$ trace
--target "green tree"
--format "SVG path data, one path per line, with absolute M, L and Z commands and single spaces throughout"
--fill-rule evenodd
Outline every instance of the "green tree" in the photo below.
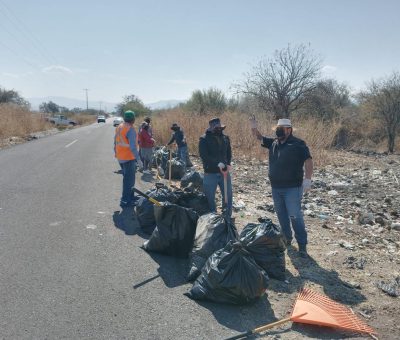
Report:
M 210 114 L 219 114 L 223 112 L 227 107 L 227 101 L 225 96 L 221 90 L 214 88 L 210 88 L 202 91 L 198 90 L 193 91 L 191 97 L 185 105 L 186 109 L 187 109 L 195 114 L 201 115 Z
M 145 106 L 141 100 L 135 95 L 128 95 L 124 97 L 123 98 L 123 102 L 118 104 L 116 108 L 117 113 L 122 116 L 125 111 L 129 110 L 133 111 L 137 115 L 141 116 L 146 115 L 151 113 L 151 109 Z
M 304 116 L 312 116 L 326 120 L 330 120 L 339 117 L 341 109 L 351 106 L 350 93 L 349 89 L 345 84 L 341 84 L 333 79 L 325 79 L 317 82 L 314 88 L 307 92 L 303 98 L 304 104 L 299 113 Z
M 30 103 L 20 96 L 19 93 L 14 90 L 7 90 L 4 88 L 0 88 L 0 104 L 3 103 L 7 103 L 14 104 L 25 107 L 29 109 L 30 107 Z
M 39 105 L 39 108 L 40 112 L 47 113 L 55 114 L 60 112 L 60 106 L 55 103 L 51 101 L 47 102 L 43 102 L 43 103 Z

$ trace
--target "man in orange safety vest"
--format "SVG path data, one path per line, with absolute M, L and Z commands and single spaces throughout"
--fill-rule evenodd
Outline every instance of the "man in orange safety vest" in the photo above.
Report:
M 136 199 L 132 190 L 135 184 L 135 177 L 137 166 L 142 167 L 143 165 L 140 159 L 138 151 L 137 134 L 133 125 L 135 121 L 135 113 L 132 111 L 126 111 L 124 114 L 124 123 L 120 124 L 115 130 L 114 147 L 115 156 L 120 164 L 122 169 L 123 177 L 123 181 L 122 196 L 120 202 L 120 206 L 123 208 L 134 206 Z

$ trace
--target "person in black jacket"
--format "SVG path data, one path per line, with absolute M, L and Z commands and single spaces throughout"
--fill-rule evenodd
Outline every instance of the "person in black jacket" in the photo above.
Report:
M 184 163 L 185 167 L 187 162 L 188 154 L 188 149 L 186 141 L 186 138 L 183 131 L 176 122 L 172 124 L 171 129 L 173 131 L 172 135 L 167 145 L 168 146 L 175 142 L 177 145 L 177 156 L 180 161 Z
M 214 118 L 209 121 L 209 126 L 205 134 L 200 137 L 199 144 L 199 151 L 202 162 L 203 163 L 204 173 L 203 189 L 208 201 L 210 211 L 216 212 L 215 194 L 218 185 L 221 191 L 223 203 L 223 207 L 227 217 L 231 217 L 232 213 L 232 188 L 230 172 L 232 155 L 230 141 L 229 137 L 222 133 L 225 128 L 221 123 L 219 118 Z M 227 206 L 225 205 L 224 182 L 224 173 L 227 177 Z
M 270 138 L 262 136 L 257 127 L 257 123 L 253 115 L 250 121 L 253 134 L 260 140 L 262 140 L 262 146 L 269 149 L 269 177 L 272 189 L 272 195 L 277 216 L 288 245 L 291 245 L 293 239 L 291 225 L 294 231 L 296 240 L 299 248 L 299 255 L 304 258 L 308 257 L 306 248 L 307 242 L 307 235 L 303 215 L 301 208 L 301 202 L 303 194 L 311 189 L 311 178 L 313 170 L 313 164 L 309 149 L 303 140 L 293 136 L 292 131 L 292 125 L 290 119 L 279 119 L 275 130 L 276 138 Z

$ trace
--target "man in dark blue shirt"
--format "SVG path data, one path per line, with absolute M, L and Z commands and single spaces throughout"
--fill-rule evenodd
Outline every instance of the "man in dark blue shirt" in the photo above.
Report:
M 290 224 L 292 225 L 299 248 L 299 255 L 304 258 L 308 257 L 306 248 L 307 242 L 307 233 L 305 227 L 303 215 L 301 208 L 301 202 L 303 194 L 311 189 L 311 178 L 313 170 L 313 162 L 308 148 L 304 141 L 293 136 L 293 131 L 290 119 L 279 119 L 278 123 L 275 130 L 276 138 L 270 138 L 262 136 L 257 127 L 257 122 L 253 116 L 250 121 L 253 134 L 260 140 L 262 140 L 262 146 L 269 149 L 269 178 L 271 183 L 274 206 L 283 232 L 287 240 L 288 245 L 290 246 L 293 238 Z M 303 166 L 305 170 L 304 175 Z
M 176 122 L 171 126 L 171 130 L 175 131 L 173 132 L 170 140 L 167 144 L 167 147 L 168 146 L 175 142 L 177 145 L 177 155 L 178 159 L 186 165 L 186 161 L 188 157 L 188 150 L 186 140 L 186 138 L 183 131 Z

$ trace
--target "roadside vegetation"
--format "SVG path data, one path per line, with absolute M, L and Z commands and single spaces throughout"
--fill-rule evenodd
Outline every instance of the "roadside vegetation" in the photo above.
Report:
M 308 46 L 300 44 L 277 50 L 273 55 L 262 58 L 243 75 L 243 79 L 231 85 L 233 96 L 229 98 L 220 89 L 213 87 L 195 90 L 187 101 L 172 109 L 151 111 L 136 94 L 125 95 L 113 113 L 122 116 L 124 111 L 131 110 L 137 114 L 137 124 L 146 116 L 152 116 L 157 145 L 164 145 L 170 137 L 172 123 L 178 123 L 185 131 L 191 153 L 197 154 L 198 137 L 205 132 L 210 117 L 219 116 L 227 127 L 226 132 L 231 138 L 235 155 L 245 158 L 265 159 L 265 151 L 258 147 L 253 146 L 258 143 L 250 132 L 248 121 L 250 115 L 256 115 L 260 123 L 260 127 L 264 134 L 273 135 L 272 129 L 278 118 L 291 118 L 295 130 L 295 134 L 306 141 L 312 151 L 316 164 L 322 165 L 330 162 L 329 151 L 335 149 L 354 150 L 362 152 L 398 152 L 400 148 L 398 135 L 400 131 L 400 73 L 395 71 L 378 79 L 367 80 L 365 89 L 358 93 L 353 93 L 349 85 L 325 76 L 323 72 L 323 60 Z M 42 117 L 61 114 L 82 124 L 95 123 L 97 114 L 108 115 L 103 111 L 77 108 L 69 109 L 50 101 L 41 104 L 38 112 L 31 112 L 28 102 L 15 91 L 0 88 L 0 139 L 9 138 L 13 136 L 23 136 L 33 132 L 53 128 Z

